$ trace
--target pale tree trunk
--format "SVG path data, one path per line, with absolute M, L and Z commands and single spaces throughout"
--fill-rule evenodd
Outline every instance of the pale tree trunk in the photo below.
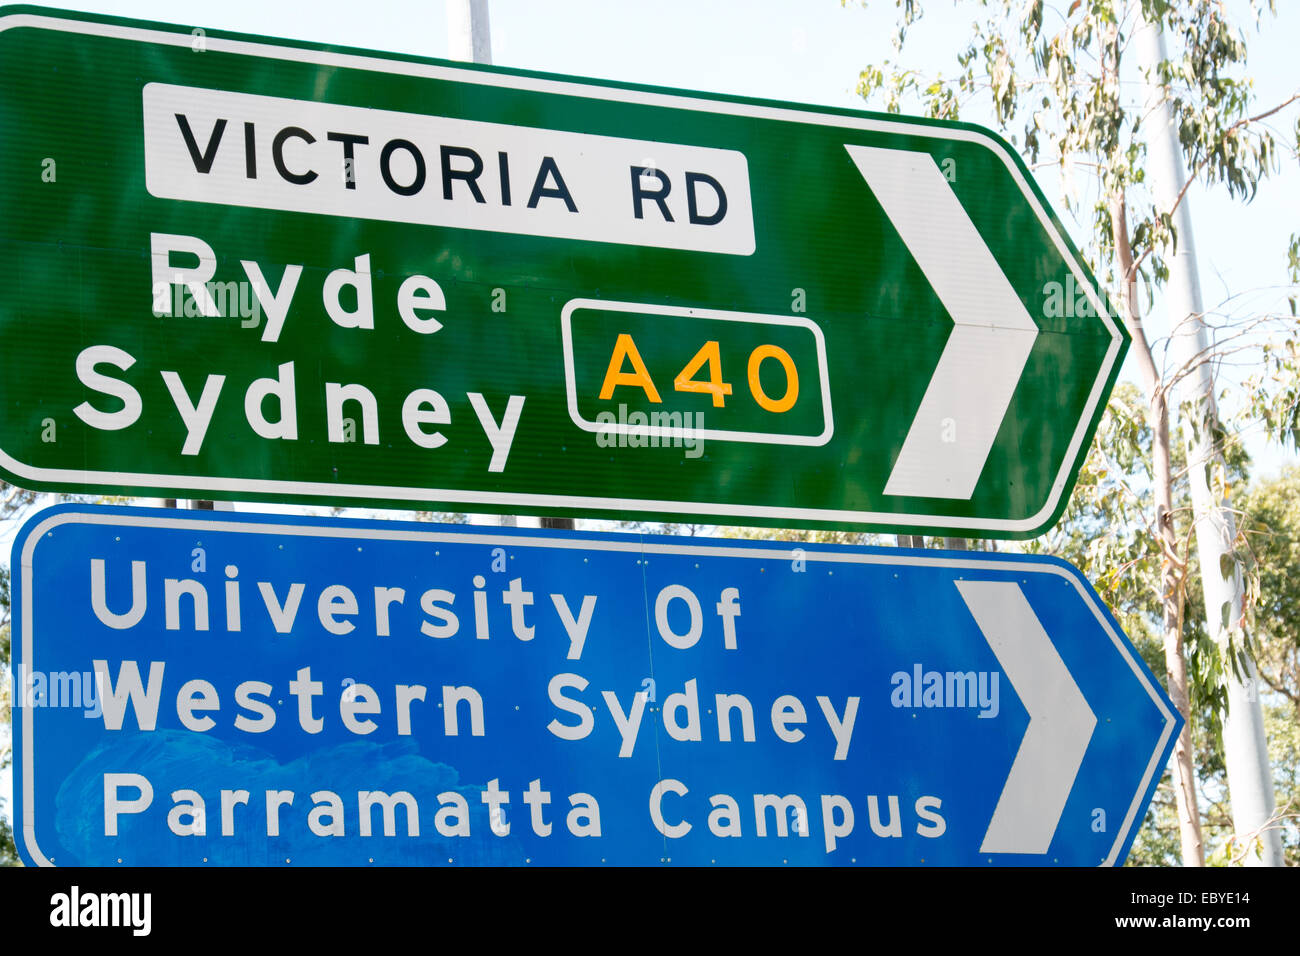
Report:
M 1211 487 L 1210 469 L 1226 469 L 1216 406 L 1211 338 L 1205 323 L 1190 207 L 1186 195 L 1188 180 L 1177 119 L 1158 69 L 1168 59 L 1161 25 L 1157 19 L 1141 21 L 1134 35 L 1140 66 L 1146 74 L 1144 116 L 1150 123 L 1146 178 L 1158 206 L 1168 210 L 1178 242 L 1165 258 L 1168 268 L 1166 293 L 1171 329 L 1171 353 L 1179 368 L 1176 375 L 1190 422 L 1186 430 L 1187 469 L 1207 629 L 1225 658 L 1233 654 L 1233 631 L 1244 626 L 1245 595 L 1234 517 L 1226 492 Z M 1222 744 L 1236 841 L 1242 841 L 1246 865 L 1283 866 L 1281 835 L 1274 819 L 1276 804 L 1263 712 L 1256 689 L 1257 672 L 1250 656 L 1242 655 L 1240 667 L 1225 667 L 1221 682 L 1226 692 L 1222 729 Z
M 1122 196 L 1111 199 L 1112 228 L 1120 274 L 1123 278 L 1121 296 L 1124 321 L 1130 335 L 1148 401 L 1148 420 L 1152 431 L 1153 485 L 1156 514 L 1155 530 L 1161 549 L 1161 580 L 1159 593 L 1162 609 L 1163 640 L 1170 697 L 1185 721 L 1175 746 L 1173 776 L 1184 866 L 1204 866 L 1205 861 L 1192 755 L 1190 702 L 1182 632 L 1186 562 L 1180 551 L 1173 520 L 1173 498 L 1170 449 L 1170 431 L 1167 393 L 1155 363 L 1136 307 L 1136 278 L 1127 227 L 1126 205 Z

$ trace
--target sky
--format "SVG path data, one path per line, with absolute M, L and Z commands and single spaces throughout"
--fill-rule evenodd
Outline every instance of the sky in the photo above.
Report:
M 742 3 L 713 0 L 490 0 L 493 62 L 498 66 L 852 109 L 867 107 L 855 91 L 859 72 L 869 64 L 897 60 L 928 75 L 956 73 L 955 55 L 969 34 L 972 5 L 929 0 L 925 17 L 912 28 L 902 58 L 891 47 L 896 7 L 892 0 L 842 4 L 837 0 L 748 0 Z M 445 57 L 449 51 L 446 9 L 442 0 L 318 0 L 314 2 L 227 0 L 217 3 L 186 3 L 175 0 L 117 0 L 113 2 L 64 2 L 61 8 L 389 52 Z M 1280 173 L 1263 183 L 1253 203 L 1245 204 L 1197 187 L 1190 191 L 1204 299 L 1210 311 L 1230 296 L 1236 308 L 1265 309 L 1284 301 L 1286 238 L 1300 227 L 1300 178 L 1294 158 L 1283 158 Z M 1250 67 L 1260 111 L 1280 102 L 1300 89 L 1300 74 L 1295 67 L 1294 39 L 1300 36 L 1300 3 L 1282 1 L 1280 14 L 1261 33 L 1249 32 Z M 1037 179 L 1080 247 L 1086 246 L 1087 226 L 1065 216 L 1056 169 L 1036 170 Z M 1256 440 L 1249 444 L 1260 474 L 1271 474 L 1296 456 Z M 1272 124 L 1283 141 L 1300 111 L 1295 104 Z M 988 124 L 991 117 L 973 102 L 962 118 Z M 0 528 L 0 550 L 6 551 L 17 521 Z M 1155 337 L 1166 327 L 1159 309 L 1150 318 Z M 1237 14 L 1247 10 L 1242 0 L 1230 0 L 1228 7 Z M 9 779 L 0 777 L 0 797 L 8 798 Z M 1131 357 L 1123 377 L 1136 381 Z M 1049 27 L 1060 14 L 1048 12 Z

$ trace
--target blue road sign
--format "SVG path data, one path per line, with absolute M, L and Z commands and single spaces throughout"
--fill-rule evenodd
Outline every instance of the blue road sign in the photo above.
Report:
M 1090 586 L 1072 566 L 1046 557 L 508 529 L 68 505 L 41 512 L 25 525 L 14 546 L 15 805 L 19 851 L 28 864 L 606 864 L 1085 865 L 1123 862 L 1181 725 L 1177 712 Z

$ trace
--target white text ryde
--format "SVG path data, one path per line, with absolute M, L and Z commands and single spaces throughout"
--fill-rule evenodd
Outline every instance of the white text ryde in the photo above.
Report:
M 103 368 L 125 373 L 137 363 L 134 355 L 113 345 L 102 344 L 86 347 L 77 356 L 75 368 L 79 382 L 97 394 L 72 409 L 85 425 L 112 432 L 134 426 L 144 412 L 142 392 L 134 385 Z M 154 315 L 168 315 L 172 313 L 173 286 L 187 286 L 196 315 L 221 317 L 210 287 L 218 263 L 214 250 L 199 237 L 151 233 Z M 262 440 L 299 440 L 295 361 L 263 366 L 271 375 L 254 378 L 244 391 L 243 408 L 248 427 Z M 181 455 L 199 456 L 219 402 L 226 394 L 226 372 L 208 373 L 200 386 L 192 372 L 187 382 L 179 370 L 158 370 L 187 433 L 179 451 Z M 324 278 L 320 293 L 324 310 L 335 326 L 367 333 L 376 329 L 369 253 L 355 257 L 352 268 L 333 269 Z M 360 413 L 360 440 L 367 445 L 381 445 L 380 411 L 375 393 L 363 383 L 323 382 L 329 443 L 356 441 L 356 422 L 344 413 L 347 408 Z M 400 421 L 408 441 L 423 449 L 439 449 L 449 438 L 436 426 L 452 424 L 452 404 L 439 392 L 421 386 L 410 391 L 401 404 Z M 303 264 L 285 265 L 278 285 L 273 291 L 256 261 L 240 260 L 255 297 L 266 317 L 261 337 L 263 342 L 278 342 L 303 272 Z M 436 280 L 419 274 L 406 277 L 397 292 L 396 311 L 404 328 L 418 335 L 432 335 L 444 326 L 435 316 L 446 310 L 446 297 Z M 494 412 L 482 392 L 465 393 L 491 449 L 488 472 L 504 471 L 527 397 L 510 394 L 501 413 Z M 174 265 L 172 257 L 197 257 L 197 267 Z M 355 307 L 344 306 L 341 292 L 349 286 L 354 292 Z M 392 426 L 384 423 L 384 435 L 392 434 Z
M 756 250 L 746 156 L 737 151 L 534 128 L 152 83 L 143 88 L 146 183 L 150 194 L 161 198 L 528 235 L 745 255 Z

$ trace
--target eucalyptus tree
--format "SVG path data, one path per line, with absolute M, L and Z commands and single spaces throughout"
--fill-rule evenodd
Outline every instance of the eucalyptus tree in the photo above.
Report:
M 1178 246 L 1172 219 L 1187 190 L 1166 208 L 1155 203 L 1147 175 L 1142 106 L 1131 92 L 1138 73 L 1127 40 L 1143 20 L 1175 40 L 1173 56 L 1159 65 L 1157 78 L 1171 107 L 1189 178 L 1243 201 L 1252 198 L 1261 179 L 1277 169 L 1278 144 L 1268 122 L 1293 106 L 1300 94 L 1259 108 L 1246 68 L 1246 36 L 1217 0 L 1080 0 L 1057 6 L 1038 0 L 969 0 L 958 5 L 979 10 L 967 42 L 956 54 L 956 72 L 932 78 L 906 66 L 901 57 L 923 9 L 920 0 L 894 0 L 898 15 L 894 44 L 901 59 L 868 66 L 860 75 L 858 91 L 869 102 L 895 113 L 915 106 L 931 117 L 957 120 L 965 108 L 978 101 L 1034 168 L 1056 166 L 1071 214 L 1091 224 L 1084 250 L 1098 275 L 1105 278 L 1133 340 L 1131 352 L 1143 390 L 1145 426 L 1149 433 L 1150 481 L 1142 499 L 1145 534 L 1109 525 L 1099 526 L 1095 553 L 1111 563 L 1109 572 L 1148 581 L 1157 600 L 1169 693 L 1186 719 L 1194 716 L 1193 697 L 1223 705 L 1222 676 L 1243 650 L 1247 632 L 1239 619 L 1228 633 L 1229 646 L 1188 656 L 1185 645 L 1187 597 L 1192 558 L 1192 516 L 1176 505 L 1176 451 L 1171 440 L 1172 391 L 1184 378 L 1221 359 L 1225 350 L 1248 348 L 1267 323 L 1256 316 L 1224 329 L 1217 346 L 1175 367 L 1153 337 L 1142 312 L 1168 277 L 1169 260 Z M 1205 863 L 1194 763 L 1193 722 L 1189 719 L 1175 747 L 1174 778 L 1183 862 L 1192 866 Z M 1249 17 L 1258 29 L 1263 15 L 1275 13 L 1273 0 L 1249 0 Z M 1217 467 L 1210 478 L 1221 501 L 1230 493 L 1226 467 Z M 1221 459 L 1227 432 L 1213 420 L 1210 448 Z M 1200 437 L 1191 428 L 1183 430 L 1189 443 Z

